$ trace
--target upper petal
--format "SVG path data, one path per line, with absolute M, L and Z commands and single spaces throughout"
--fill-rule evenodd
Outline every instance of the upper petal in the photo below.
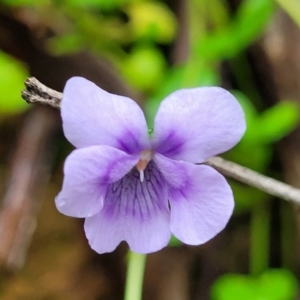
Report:
M 63 92 L 63 97 L 61 105 L 61 111 L 64 133 L 67 138 L 74 146 L 78 148 L 96 145 L 108 145 L 119 149 L 131 154 L 140 152 L 141 150 L 149 148 L 148 130 L 144 115 L 137 103 L 128 98 L 108 93 L 97 86 L 93 83 L 81 77 L 73 77 L 67 81 L 66 85 Z
M 195 165 L 190 163 L 170 160 L 162 156 L 157 155 L 155 158 L 157 165 L 166 179 L 169 185 L 169 198 L 171 210 L 171 216 L 170 227 L 173 234 L 184 243 L 192 245 L 198 245 L 206 242 L 212 238 L 224 228 L 233 212 L 234 204 L 233 195 L 230 187 L 223 176 L 209 166 L 203 165 Z
M 64 168 L 64 178 L 62 190 L 55 199 L 57 209 L 61 212 L 67 215 L 77 217 L 87 217 L 95 214 L 101 210 L 103 203 L 103 198 L 106 192 L 108 185 L 118 180 L 128 173 L 137 162 L 138 158 L 129 155 L 117 149 L 107 146 L 93 146 L 75 150 L 70 154 L 66 160 Z
M 96 252 L 101 253 L 110 252 L 114 250 L 121 241 L 126 241 L 132 251 L 140 253 L 148 253 L 160 250 L 167 245 L 171 235 L 169 227 L 170 217 L 167 198 L 167 187 L 164 179 L 153 162 L 150 162 L 145 171 L 144 182 L 140 181 L 139 173 L 135 167 L 131 172 L 121 179 L 108 187 L 104 202 L 103 209 L 98 214 L 86 219 L 85 224 L 85 232 L 91 246 Z
M 153 138 L 153 146 L 156 151 L 164 155 L 174 159 L 187 161 L 197 163 L 203 162 L 210 157 L 223 152 L 231 148 L 240 140 L 244 133 L 246 127 L 244 114 L 242 108 L 234 97 L 224 89 L 216 87 L 201 87 L 203 88 L 187 89 L 176 91 L 162 101 L 155 118 Z

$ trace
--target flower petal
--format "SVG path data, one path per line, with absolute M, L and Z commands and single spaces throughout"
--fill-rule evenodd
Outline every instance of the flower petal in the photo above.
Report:
M 62 190 L 55 199 L 57 209 L 64 214 L 75 217 L 86 217 L 91 216 L 97 213 L 101 210 L 103 203 L 103 198 L 106 192 L 108 185 L 118 180 L 128 173 L 137 162 L 138 158 L 129 155 L 117 149 L 107 146 L 92 146 L 90 147 L 74 150 L 68 157 L 65 163 L 64 170 L 65 175 Z
M 223 176 L 211 167 L 204 165 L 194 165 L 190 163 L 179 161 L 173 161 L 160 155 L 155 155 L 155 161 L 169 185 L 169 198 L 171 209 L 171 232 L 184 243 L 192 245 L 198 245 L 206 242 L 212 238 L 222 230 L 226 225 L 233 211 L 234 205 L 233 195 L 230 187 Z
M 162 101 L 155 118 L 153 138 L 153 146 L 156 151 L 168 157 L 178 160 L 183 160 L 196 163 L 204 162 L 208 158 L 212 156 L 228 150 L 238 143 L 245 131 L 245 120 L 243 110 L 235 98 L 228 92 L 222 88 L 214 87 L 204 87 L 200 88 L 180 90 L 172 94 Z
M 139 173 L 135 167 L 130 173 L 120 180 L 110 185 L 105 196 L 103 208 L 97 215 L 87 218 L 85 222 L 85 232 L 91 246 L 96 252 L 101 253 L 110 252 L 114 250 L 121 241 L 127 241 L 131 250 L 140 253 L 148 253 L 157 251 L 166 246 L 170 238 L 170 228 L 169 230 L 170 215 L 167 198 L 167 186 L 162 176 L 153 162 L 150 162 L 145 170 L 144 182 L 140 181 Z
M 67 138 L 75 147 L 79 148 L 96 145 L 106 145 L 114 147 L 131 154 L 136 153 L 149 148 L 148 130 L 144 115 L 139 106 L 132 100 L 128 98 L 108 93 L 95 85 L 95 84 L 81 77 L 74 77 L 68 80 L 64 89 L 61 107 L 61 111 L 64 133 Z

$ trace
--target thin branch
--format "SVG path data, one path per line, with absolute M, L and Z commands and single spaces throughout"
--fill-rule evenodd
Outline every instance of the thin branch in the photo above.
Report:
M 300 204 L 300 189 L 291 186 L 274 179 L 266 176 L 247 168 L 226 160 L 220 157 L 212 157 L 206 161 L 206 165 L 207 164 L 213 167 L 219 171 L 224 175 L 232 178 L 244 183 L 262 190 L 267 193 L 274 196 L 290 201 L 297 204 Z
M 220 157 L 212 157 L 206 161 L 206 164 L 212 166 L 224 175 L 232 178 L 244 183 L 262 190 L 269 194 L 292 202 L 300 205 L 300 189 L 294 187 L 258 173 L 247 168 L 226 160 Z M 62 94 L 45 86 L 33 77 L 26 80 L 25 85 L 27 89 L 22 91 L 22 97 L 29 103 L 42 103 L 56 108 L 60 108 L 60 103 L 62 98 Z
M 26 89 L 21 91 L 22 98 L 29 103 L 33 104 L 34 103 L 38 103 L 48 105 L 58 109 L 60 108 L 60 104 L 63 94 L 52 89 L 46 86 L 33 77 L 31 77 L 26 79 L 25 83 Z

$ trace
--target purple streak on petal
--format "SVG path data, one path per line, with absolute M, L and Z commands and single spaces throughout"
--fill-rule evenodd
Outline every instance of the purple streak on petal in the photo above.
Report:
M 157 153 L 154 157 L 153 160 L 159 169 L 161 174 L 162 174 L 169 186 L 176 189 L 184 189 L 190 185 L 189 180 L 190 182 L 190 178 L 188 175 L 186 164 L 188 163 L 182 163 L 168 158 L 162 155 Z M 191 165 L 193 164 L 188 164 Z
M 62 190 L 55 200 L 57 208 L 59 211 L 67 215 L 77 217 L 86 217 L 94 215 L 101 210 L 104 198 L 108 185 L 118 180 L 127 174 L 137 162 L 138 158 L 129 155 L 117 149 L 107 146 L 92 146 L 90 147 L 74 150 L 68 157 L 65 163 L 64 170 L 65 175 Z
M 114 250 L 121 241 L 125 240 L 129 245 L 132 251 L 140 253 L 147 253 L 157 251 L 166 246 L 170 237 L 170 231 L 169 227 L 170 215 L 167 198 L 167 188 L 164 179 L 154 163 L 151 160 L 144 172 L 145 176 L 143 183 L 140 181 L 139 173 L 135 168 L 123 178 L 109 186 L 104 200 L 103 209 L 96 215 L 86 219 L 85 224 L 85 232 L 91 246 L 96 252 L 101 253 L 110 252 Z
M 128 131 L 122 134 L 121 138 L 119 138 L 116 140 L 117 144 L 116 143 L 116 148 L 121 150 L 127 153 L 132 154 L 136 154 L 147 148 L 143 148 L 136 138 L 132 132 Z M 145 145 L 145 147 L 149 147 L 150 144 L 146 145 L 148 146 Z M 127 142 L 130 141 L 130 143 Z
M 181 161 L 175 161 L 159 155 L 155 155 L 155 161 L 169 185 L 169 198 L 171 209 L 171 232 L 179 239 L 186 244 L 197 245 L 207 242 L 222 230 L 226 225 L 233 211 L 234 203 L 232 192 L 230 187 L 223 176 L 212 168 L 205 165 L 196 165 Z
M 196 163 L 199 163 L 214 155 L 224 152 L 233 147 L 241 138 L 245 130 L 245 121 L 244 114 L 241 107 L 235 98 L 228 92 L 222 88 L 212 87 L 202 87 L 204 88 L 186 89 L 175 92 L 162 101 L 156 116 L 152 141 L 153 147 L 155 151 L 171 158 L 178 160 L 183 160 Z
M 132 100 L 126 97 L 110 94 L 98 87 L 93 83 L 81 77 L 74 77 L 68 80 L 63 93 L 63 99 L 61 105 L 61 112 L 64 132 L 66 137 L 75 147 L 79 148 L 97 145 L 106 145 L 114 147 L 131 154 L 135 154 L 145 149 L 149 148 L 148 130 L 144 115 L 139 106 Z
M 173 157 L 180 156 L 184 148 L 187 139 L 182 138 L 178 136 L 178 135 L 175 130 L 170 130 L 170 131 L 166 137 L 165 135 L 165 140 L 169 142 L 166 142 L 162 143 L 158 146 L 159 147 L 155 146 L 154 147 L 158 153 L 162 153 L 165 156 L 169 157 Z

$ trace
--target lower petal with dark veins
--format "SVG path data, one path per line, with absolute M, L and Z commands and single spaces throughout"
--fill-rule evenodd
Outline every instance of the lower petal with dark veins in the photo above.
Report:
M 102 211 L 98 214 L 92 217 L 87 218 L 85 224 L 85 230 L 90 244 L 93 249 L 99 253 L 103 253 L 113 251 L 121 241 L 125 240 L 129 245 L 132 251 L 143 253 L 156 252 L 167 245 L 170 237 L 170 228 L 169 230 L 170 214 L 168 204 L 167 185 L 164 178 L 154 162 L 150 161 L 144 172 L 144 179 L 142 183 L 140 180 L 140 175 L 137 169 L 133 168 L 128 174 L 118 181 L 110 185 L 107 190 Z

